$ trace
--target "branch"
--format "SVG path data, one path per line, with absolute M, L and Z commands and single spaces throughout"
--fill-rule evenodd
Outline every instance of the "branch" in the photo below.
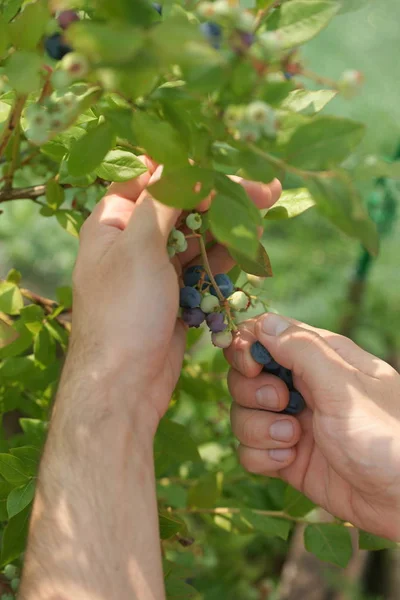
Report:
M 23 199 L 33 200 L 34 201 L 41 196 L 45 195 L 47 185 L 43 184 L 29 187 L 12 189 L 10 190 L 4 189 L 0 191 L 0 203 L 14 200 Z
M 0 138 L 0 157 L 3 155 L 12 134 L 19 122 L 23 108 L 25 104 L 26 100 L 26 96 L 20 96 L 22 97 L 17 97 L 14 105 L 10 112 L 9 118 L 2 135 Z

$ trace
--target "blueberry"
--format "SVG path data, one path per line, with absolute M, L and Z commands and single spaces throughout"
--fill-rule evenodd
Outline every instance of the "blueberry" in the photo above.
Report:
M 162 6 L 158 3 L 152 3 L 153 8 L 161 15 L 162 15 Z
M 215 277 L 215 281 L 219 288 L 222 295 L 226 298 L 232 294 L 234 290 L 234 286 L 231 280 L 228 275 L 224 274 L 217 274 Z M 210 289 L 210 293 L 217 297 L 217 293 L 213 286 Z
M 250 33 L 242 32 L 240 34 L 241 40 L 244 46 L 248 48 L 251 47 L 255 40 L 255 38 L 254 34 Z
M 225 332 L 213 333 L 211 337 L 213 345 L 220 348 L 224 349 L 229 347 L 231 344 L 233 340 L 233 336 L 231 332 L 229 331 L 223 331 Z
M 286 384 L 289 389 L 289 390 L 293 390 L 293 381 L 292 372 L 288 369 L 284 367 L 280 367 L 279 374 L 279 378 Z
M 283 414 L 293 415 L 297 415 L 301 413 L 304 409 L 306 405 L 303 396 L 297 391 L 295 390 L 290 392 L 289 397 L 289 402 L 285 410 L 280 412 Z
M 252 344 L 250 351 L 252 357 L 258 364 L 265 365 L 269 364 L 273 360 L 271 355 L 267 349 L 258 341 Z
M 219 49 L 221 44 L 222 35 L 222 31 L 219 25 L 215 23 L 211 22 L 205 22 L 200 25 L 200 29 L 210 43 L 215 49 Z
M 278 363 L 273 359 L 271 359 L 271 362 L 266 365 L 264 365 L 263 370 L 265 372 L 275 375 L 279 377 L 280 373 L 281 365 Z
M 182 313 L 182 320 L 190 327 L 198 327 L 204 322 L 205 318 L 205 313 L 199 308 L 185 308 Z
M 57 18 L 58 23 L 62 29 L 66 29 L 74 22 L 79 21 L 79 17 L 77 13 L 75 11 L 71 10 L 65 10 L 60 13 Z
M 207 315 L 206 320 L 207 324 L 209 328 L 212 333 L 219 333 L 224 331 L 227 327 L 226 323 L 224 321 L 224 315 L 221 313 L 212 313 Z
M 50 57 L 56 60 L 60 60 L 67 54 L 72 51 L 71 47 L 65 43 L 61 34 L 57 33 L 45 39 L 45 48 L 47 52 Z
M 199 265 L 195 265 L 190 267 L 186 269 L 183 275 L 183 279 L 185 286 L 189 286 L 193 287 L 197 285 L 203 275 L 204 281 L 209 281 L 209 279 L 205 272 L 204 266 Z
M 202 299 L 202 297 L 198 290 L 197 290 L 192 287 L 186 286 L 180 290 L 180 306 L 183 308 L 195 308 L 199 307 Z

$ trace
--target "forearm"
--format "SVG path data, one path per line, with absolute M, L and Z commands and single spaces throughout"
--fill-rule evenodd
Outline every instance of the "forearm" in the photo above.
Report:
M 20 600 L 68 600 L 75 598 L 82 600 L 115 599 L 162 600 L 164 596 L 153 464 L 153 428 L 143 422 L 130 397 L 133 392 L 119 380 L 107 379 L 98 374 L 88 380 L 89 374 L 81 367 L 80 372 L 85 381 L 78 381 L 74 369 L 70 373 L 67 365 L 63 378 L 40 471 L 31 524 L 20 596 Z

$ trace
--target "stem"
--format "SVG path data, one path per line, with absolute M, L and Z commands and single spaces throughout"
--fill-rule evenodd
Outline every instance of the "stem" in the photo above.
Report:
M 9 201 L 18 200 L 31 200 L 43 205 L 36 200 L 41 196 L 45 195 L 46 191 L 46 184 L 42 184 L 40 185 L 22 188 L 17 188 L 10 190 L 4 190 L 4 189 L 0 191 L 0 203 Z M 73 186 L 70 184 L 60 184 L 64 188 L 69 188 Z
M 270 163 L 278 168 L 283 170 L 294 174 L 306 179 L 308 178 L 317 176 L 322 177 L 329 178 L 333 176 L 333 171 L 313 171 L 305 170 L 294 167 L 264 151 L 252 143 L 249 143 L 248 146 L 252 151 L 260 156 Z
M 19 121 L 16 126 L 13 143 L 11 160 L 8 171 L 4 179 L 5 180 L 4 191 L 12 190 L 13 184 L 14 174 L 17 168 L 19 155 L 21 136 L 21 130 Z
M 204 239 L 202 235 L 200 235 L 199 238 L 200 250 L 204 265 L 204 267 L 217 294 L 217 296 L 221 303 L 225 303 L 225 299 L 220 290 L 218 286 L 212 273 L 208 258 L 206 249 Z
M 26 101 L 26 96 L 16 97 L 15 103 L 12 109 L 11 109 L 9 117 L 2 135 L 0 138 L 0 159 L 4 153 L 9 141 L 12 134 L 18 124 L 21 116 L 22 111 Z
M 314 72 L 307 69 L 302 69 L 300 73 L 298 74 L 300 74 L 307 78 L 312 80 L 321 85 L 326 86 L 332 88 L 336 90 L 338 89 L 338 85 L 337 81 L 334 80 L 320 75 L 315 73 Z

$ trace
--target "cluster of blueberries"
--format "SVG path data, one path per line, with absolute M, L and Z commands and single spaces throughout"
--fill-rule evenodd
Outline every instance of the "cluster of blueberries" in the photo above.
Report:
M 294 388 L 293 381 L 292 372 L 275 361 L 270 353 L 261 343 L 257 341 L 251 347 L 251 354 L 253 359 L 259 364 L 263 366 L 263 371 L 278 377 L 286 384 L 289 390 L 289 401 L 288 405 L 284 411 L 280 411 L 284 414 L 295 415 L 300 414 L 304 409 L 306 405 L 303 396 Z
M 50 57 L 56 60 L 60 60 L 73 49 L 66 43 L 63 33 L 57 32 L 45 39 L 45 49 Z M 66 31 L 71 24 L 79 20 L 79 16 L 74 10 L 67 10 L 60 13 L 57 18 L 58 24 L 62 31 Z

